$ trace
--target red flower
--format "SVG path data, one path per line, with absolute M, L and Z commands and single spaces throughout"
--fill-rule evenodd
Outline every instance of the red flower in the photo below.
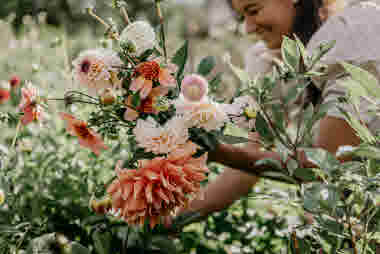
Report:
M 88 127 L 86 122 L 77 119 L 73 116 L 69 114 L 60 112 L 60 115 L 62 119 L 66 121 L 67 125 L 67 130 L 71 135 L 79 137 L 78 138 L 80 146 L 81 145 L 90 149 L 97 155 L 99 155 L 100 151 L 100 149 L 108 149 L 108 148 L 104 143 L 100 136 Z
M 0 87 L 0 104 L 3 104 L 9 100 L 10 96 L 10 92 L 8 90 L 4 89 L 1 89 Z
M 190 199 L 195 197 L 200 191 L 200 182 L 206 179 L 206 174 L 208 171 L 206 164 L 207 154 L 201 157 L 196 159 L 192 157 L 196 151 L 196 145 L 192 143 L 188 143 L 174 153 L 170 154 L 167 158 L 163 157 L 157 157 L 151 160 L 144 160 L 139 162 L 139 169 L 126 170 L 120 168 L 120 162 L 116 166 L 116 172 L 118 177 L 111 183 L 107 190 L 111 197 L 114 210 L 119 211 L 118 215 L 130 224 L 138 224 L 143 225 L 145 220 L 149 220 L 151 228 L 160 222 L 160 218 L 169 214 L 182 206 L 186 206 Z
M 9 83 L 11 87 L 11 89 L 15 89 L 16 88 L 20 85 L 21 81 L 19 77 L 17 76 L 12 76 L 10 80 L 9 79 Z

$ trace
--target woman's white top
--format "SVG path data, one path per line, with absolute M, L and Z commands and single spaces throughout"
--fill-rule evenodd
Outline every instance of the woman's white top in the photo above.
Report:
M 358 65 L 374 74 L 380 82 L 380 6 L 375 4 L 374 0 L 370 1 L 356 1 L 337 14 L 329 18 L 317 32 L 313 36 L 307 46 L 309 52 L 320 45 L 321 42 L 332 41 L 336 41 L 335 47 L 328 52 L 322 60 L 322 62 L 330 66 L 328 76 L 328 81 L 322 96 L 325 102 L 336 100 L 346 94 L 346 89 L 337 82 L 337 78 L 343 71 L 339 63 L 345 61 Z M 273 59 L 279 52 L 275 50 L 268 50 L 263 42 L 259 42 L 250 48 L 245 58 L 246 70 L 254 76 L 270 71 L 273 67 Z M 361 119 L 368 125 L 369 129 L 373 132 L 380 129 L 380 118 L 367 113 L 369 106 L 368 101 L 362 100 L 360 105 Z M 328 116 L 340 118 L 345 118 L 336 107 L 332 107 L 328 112 Z M 346 110 L 350 111 L 352 109 L 347 106 Z M 281 89 L 284 94 L 285 87 Z
M 309 51 L 316 47 L 323 41 L 336 41 L 335 47 L 329 51 L 322 60 L 322 62 L 329 65 L 331 71 L 328 75 L 327 87 L 325 88 L 322 96 L 325 102 L 336 100 L 346 94 L 345 88 L 336 81 L 336 77 L 343 71 L 339 64 L 340 62 L 345 61 L 360 66 L 375 75 L 380 83 L 380 7 L 373 2 L 369 1 L 362 1 L 347 7 L 336 15 L 329 18 L 326 22 L 313 36 L 307 47 Z M 359 107 L 361 118 L 368 126 L 372 133 L 380 129 L 380 118 L 374 115 L 368 114 L 369 103 L 363 99 Z M 345 118 L 335 106 L 328 111 L 328 115 L 339 118 Z M 346 107 L 346 110 L 351 110 L 351 107 Z

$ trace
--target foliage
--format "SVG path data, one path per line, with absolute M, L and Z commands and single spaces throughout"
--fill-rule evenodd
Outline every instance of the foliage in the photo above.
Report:
M 348 74 L 350 78 L 340 81 L 348 90 L 348 97 L 334 102 L 321 102 L 317 104 L 306 104 L 305 108 L 299 112 L 295 118 L 294 130 L 285 127 L 286 123 L 283 116 L 287 114 L 286 110 L 291 102 L 302 97 L 306 90 L 316 79 L 323 80 L 325 74 L 324 70 L 329 70 L 329 66 L 323 66 L 318 62 L 332 47 L 333 43 L 323 44 L 313 52 L 308 53 L 300 41 L 285 38 L 282 47 L 282 62 L 274 69 L 272 74 L 249 84 L 244 92 L 251 94 L 258 102 L 260 107 L 256 123 L 256 129 L 262 137 L 266 147 L 273 147 L 282 157 L 281 165 L 272 160 L 259 161 L 258 165 L 267 165 L 283 181 L 292 182 L 298 185 L 298 190 L 291 195 L 288 202 L 313 216 L 313 223 L 299 226 L 293 229 L 289 241 L 289 252 L 294 253 L 313 253 L 320 252 L 338 253 L 346 251 L 350 253 L 374 253 L 376 247 L 378 231 L 377 218 L 379 210 L 377 204 L 379 181 L 377 158 L 378 144 L 378 138 L 361 122 L 359 110 L 361 101 L 365 100 L 374 103 L 373 111 L 376 106 L 375 100 L 380 91 L 377 79 L 368 72 L 356 66 L 346 63 L 342 63 L 341 74 Z M 336 155 L 332 154 L 325 150 L 312 147 L 313 128 L 326 114 L 331 107 L 338 107 L 361 139 L 363 143 L 357 147 L 342 147 Z M 288 82 L 293 82 L 297 85 L 288 91 L 284 98 L 276 102 L 272 96 L 272 91 L 283 81 Z M 307 160 L 313 164 L 312 168 L 305 166 L 305 162 L 301 160 L 300 153 L 304 153 Z M 345 158 L 346 162 L 341 163 L 338 159 Z M 268 175 L 273 176 L 269 171 Z

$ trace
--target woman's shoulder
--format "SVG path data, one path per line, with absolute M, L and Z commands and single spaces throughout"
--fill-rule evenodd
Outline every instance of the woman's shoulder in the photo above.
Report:
M 308 44 L 307 48 L 310 50 L 316 48 L 322 41 L 335 41 L 336 43 L 334 48 L 322 59 L 328 63 L 332 63 L 340 61 L 357 61 L 361 62 L 371 60 L 375 60 L 380 59 L 380 35 L 379 31 L 380 23 L 380 6 L 372 1 L 360 1 L 359 3 L 351 4 L 342 11 L 328 19 L 325 23 L 314 35 Z

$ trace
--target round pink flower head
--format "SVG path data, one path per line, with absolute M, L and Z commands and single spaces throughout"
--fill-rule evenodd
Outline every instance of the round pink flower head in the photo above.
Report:
M 181 92 L 184 98 L 189 101 L 192 102 L 198 102 L 200 101 L 207 96 L 208 92 L 208 83 L 206 79 L 199 75 L 195 74 L 192 74 L 185 77 L 182 82 L 181 88 Z
M 117 76 L 118 71 L 117 66 L 121 66 L 122 62 L 117 53 L 111 50 L 107 49 L 96 49 L 94 50 L 88 50 L 81 53 L 79 57 L 73 61 L 74 71 L 74 77 L 80 84 L 85 86 L 89 89 L 92 94 L 97 94 L 100 90 L 120 86 L 121 82 Z

